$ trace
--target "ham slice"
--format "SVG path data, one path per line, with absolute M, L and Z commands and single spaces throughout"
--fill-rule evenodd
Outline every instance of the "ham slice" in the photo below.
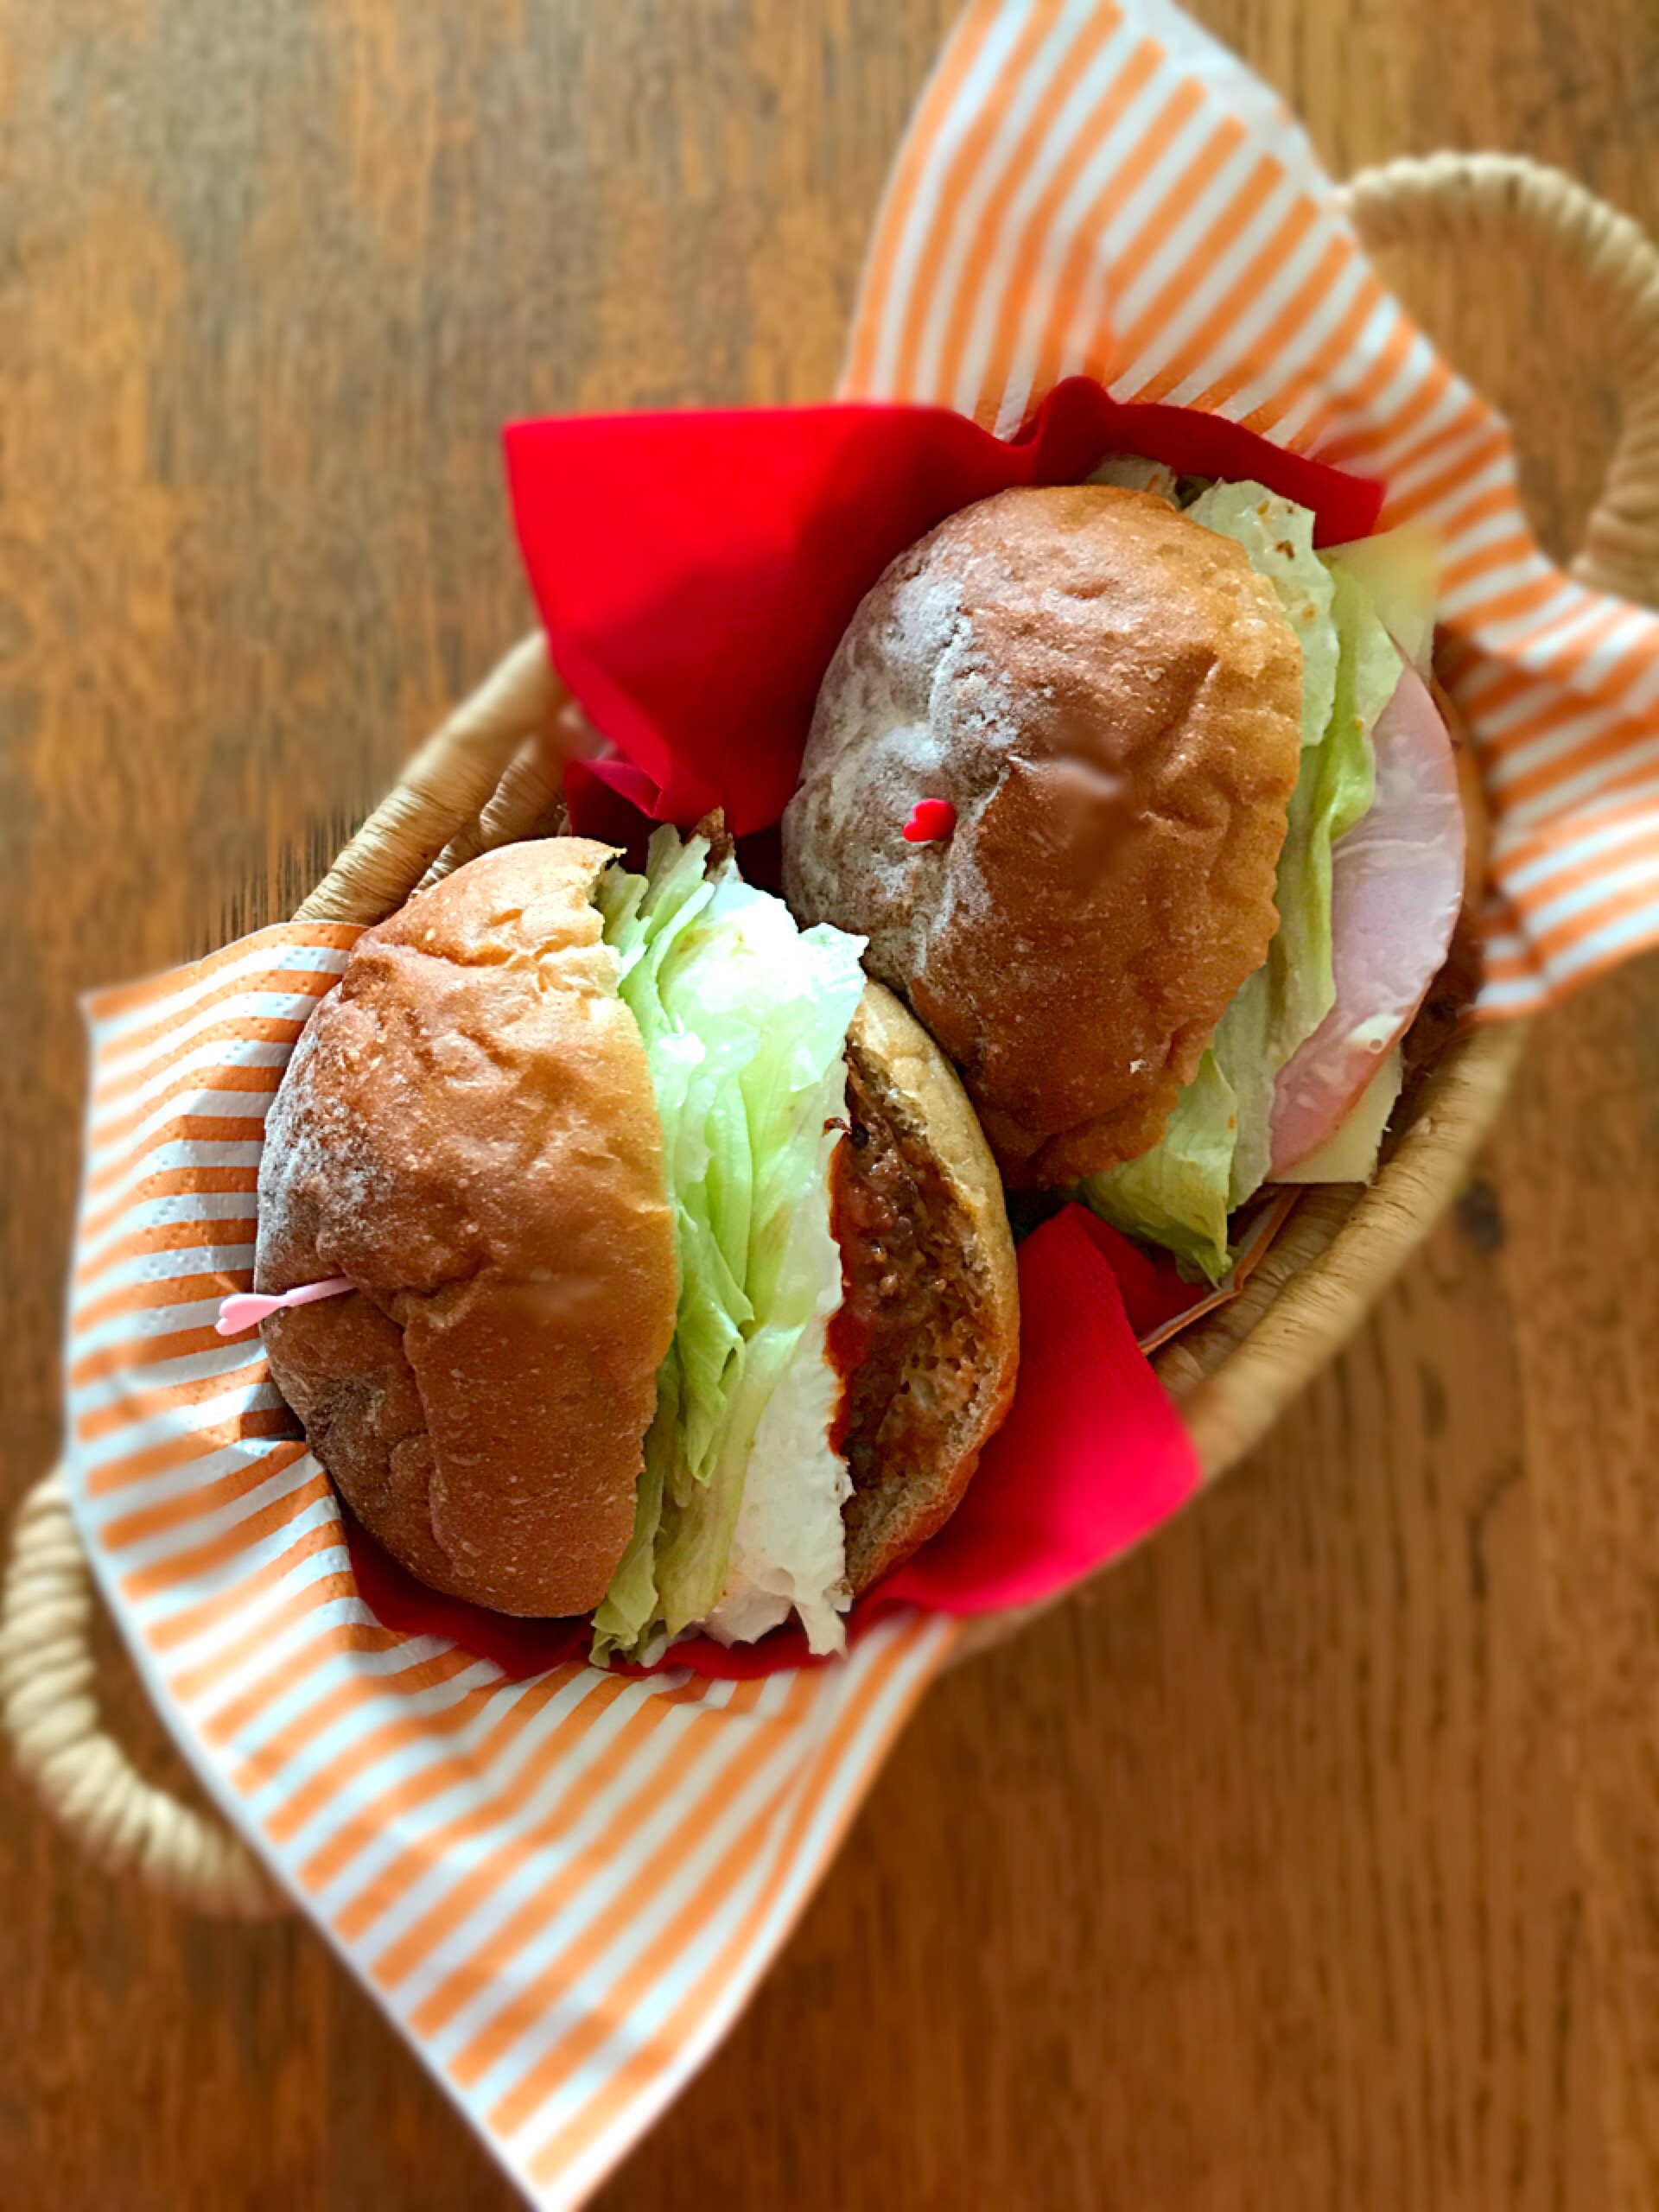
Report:
M 1305 1159 L 1341 1124 L 1413 1019 L 1446 954 L 1465 891 L 1465 832 L 1452 740 L 1427 686 L 1408 664 L 1375 729 L 1376 796 L 1364 817 L 1338 841 L 1332 854 L 1333 1005 L 1323 1022 L 1279 1073 L 1273 1118 L 1271 1175 L 1279 1175 Z

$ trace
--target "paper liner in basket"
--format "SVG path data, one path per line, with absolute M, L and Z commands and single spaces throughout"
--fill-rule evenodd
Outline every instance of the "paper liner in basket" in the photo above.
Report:
M 393 2018 L 507 2166 L 548 2204 L 572 2204 L 622 2152 L 728 2026 L 817 1881 L 888 1743 L 950 1645 L 950 1624 L 907 1608 L 874 1628 L 844 1665 L 740 1681 L 702 1680 L 677 1669 L 639 1681 L 569 1663 L 520 1681 L 441 1637 L 406 1635 L 376 1620 L 359 1593 L 334 1496 L 270 1384 L 257 1341 L 226 1343 L 213 1328 L 221 1294 L 250 1281 L 263 1118 L 293 1042 L 358 931 L 315 923 L 264 931 L 189 969 L 94 1001 L 92 1089 L 68 1349 L 70 1485 L 90 1557 L 157 1706 L 208 1789 Z
M 951 1643 L 949 1621 L 906 1608 L 876 1624 L 844 1663 L 734 1682 L 666 1673 L 637 1681 L 565 1664 L 518 1681 L 442 1637 L 406 1634 L 372 1618 L 356 1585 L 335 1503 L 250 1346 L 213 1333 L 218 1297 L 248 1284 L 262 1117 L 295 1036 L 342 965 L 353 931 L 315 923 L 267 931 L 192 968 L 95 1003 L 93 1084 L 68 1347 L 70 1490 L 98 1576 L 160 1708 L 215 1798 L 251 1838 L 512 2173 L 547 2207 L 578 2204 L 648 2126 L 729 2025 L 821 1874 L 893 1736 Z M 1466 645 L 1459 687 L 1487 743 L 1505 908 L 1491 1006 L 1516 1008 L 1653 936 L 1658 671 L 1653 620 L 1578 589 L 1546 566 L 1519 524 L 1507 439 L 1375 283 L 1283 109 L 1215 45 L 1166 7 L 1020 3 L 974 7 L 948 48 L 894 175 L 854 334 L 849 392 L 948 400 L 1006 432 L 1066 369 L 1096 372 L 1119 393 L 1191 401 L 1392 480 L 1391 514 L 1433 513 L 1452 548 L 1447 616 Z

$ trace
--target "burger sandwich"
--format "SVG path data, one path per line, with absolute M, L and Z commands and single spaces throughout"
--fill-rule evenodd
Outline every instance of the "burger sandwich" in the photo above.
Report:
M 363 936 L 300 1038 L 270 1114 L 259 1180 L 256 1290 L 291 1299 L 263 1323 L 272 1376 L 352 1512 L 404 1568 L 434 1588 L 512 1615 L 593 1618 L 594 1656 L 649 1662 L 690 1629 L 746 1642 L 796 1614 L 815 1652 L 841 1648 L 848 1606 L 944 1522 L 1010 1400 L 1018 1351 L 1013 1252 L 995 1167 L 955 1074 L 909 1012 L 860 968 L 861 940 L 828 925 L 799 930 L 781 901 L 747 885 L 720 842 L 659 830 L 640 875 L 607 846 L 569 836 L 503 847 L 455 871 Z
M 954 514 L 893 563 L 861 603 L 822 683 L 798 790 L 782 824 L 785 894 L 798 917 L 867 938 L 867 968 L 906 1000 L 961 1072 L 1010 1188 L 1074 1193 L 1122 1229 L 1173 1252 L 1185 1274 L 1219 1281 L 1230 1266 L 1230 1219 L 1266 1182 L 1366 1180 L 1400 1093 L 1414 1020 L 1441 1039 L 1476 980 L 1474 920 L 1484 852 L 1474 768 L 1429 669 L 1437 573 L 1433 541 L 1411 528 L 1317 552 L 1313 514 L 1258 483 L 1179 480 L 1161 463 L 1117 455 L 1084 486 L 1006 490 Z

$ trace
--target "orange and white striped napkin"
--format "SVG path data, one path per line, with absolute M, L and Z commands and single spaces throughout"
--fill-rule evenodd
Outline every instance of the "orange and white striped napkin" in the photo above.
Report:
M 250 1285 L 263 1118 L 296 1037 L 357 933 L 315 923 L 267 929 L 191 967 L 92 1001 L 92 1096 L 67 1349 L 70 1488 L 98 1578 L 160 1708 L 202 1778 L 533 2199 L 550 2209 L 580 2204 L 715 2046 L 787 1935 L 905 1717 L 950 1647 L 949 1623 L 900 1615 L 824 1670 L 743 1682 L 616 1679 L 573 1665 L 520 1682 L 441 1638 L 388 1631 L 358 1597 L 333 1494 L 271 1386 L 257 1345 L 213 1333 L 219 1297 Z M 1391 516 L 1433 515 L 1452 551 L 1446 614 L 1467 646 L 1459 688 L 1481 732 L 1501 827 L 1497 866 L 1504 907 L 1489 1004 L 1517 1010 L 1659 934 L 1659 624 L 1580 588 L 1547 566 L 1523 527 L 1503 425 L 1440 361 L 1370 273 L 1283 107 L 1164 0 L 975 0 L 926 92 L 880 220 L 847 373 L 849 393 L 942 397 L 1007 430 L 1061 372 L 1090 370 L 1122 395 L 1193 401 L 1391 478 Z
M 176 973 L 92 1001 L 92 1084 L 68 1344 L 71 1486 L 91 1557 L 154 1699 L 207 1787 L 391 2015 L 509 2169 L 546 2206 L 578 2204 L 665 2105 L 728 2027 L 817 1883 L 891 1740 L 950 1644 L 950 1624 L 914 1613 L 871 1630 L 843 1666 L 736 1683 L 677 1671 L 631 1681 L 572 1664 L 520 1682 L 443 1640 L 385 1630 L 358 1597 L 334 1496 L 270 1382 L 257 1340 L 226 1341 L 213 1329 L 220 1295 L 251 1281 L 256 1179 L 266 1110 L 305 1018 L 342 969 L 355 929 L 315 924 L 270 928 Z

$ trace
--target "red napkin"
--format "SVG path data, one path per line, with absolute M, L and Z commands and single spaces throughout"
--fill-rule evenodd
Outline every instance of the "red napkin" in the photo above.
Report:
M 1019 1388 L 1010 1416 L 987 1449 L 963 1503 L 943 1530 L 874 1594 L 963 1615 L 1029 1605 L 1055 1594 L 1143 1540 L 1193 1493 L 1201 1479 L 1189 1437 L 1138 1345 L 1160 1287 L 1144 1278 L 1136 1287 L 1150 1296 L 1147 1313 L 1131 1314 L 1105 1240 L 1127 1243 L 1079 1206 L 1071 1205 L 1030 1235 L 1019 1249 L 1022 1351 Z
M 1057 385 L 1022 436 L 1006 443 L 947 409 L 866 404 L 575 418 L 519 424 L 506 433 L 508 473 L 519 537 L 556 664 L 615 756 L 572 766 L 566 780 L 574 827 L 633 849 L 657 819 L 685 825 L 722 805 L 750 880 L 775 884 L 777 820 L 792 791 L 821 677 L 859 601 L 896 554 L 956 509 L 1010 485 L 1079 481 L 1112 449 L 1164 461 L 1179 474 L 1255 480 L 1313 509 L 1320 544 L 1364 535 L 1375 527 L 1383 488 L 1278 448 L 1224 419 L 1165 405 L 1122 405 L 1089 378 Z M 1176 1272 L 1077 1206 L 1065 1207 L 1021 1245 L 1022 1364 L 1015 1405 L 945 1530 L 854 1610 L 851 1636 L 899 1603 L 964 1615 L 1032 1604 L 1055 1594 L 1145 1537 L 1192 1493 L 1200 1479 L 1192 1445 L 1135 1340 L 1193 1300 Z M 583 1655 L 586 1624 L 509 1620 L 425 1591 L 353 1526 L 352 1548 L 363 1598 L 390 1627 L 444 1633 L 518 1677 Z M 735 1651 L 701 1637 L 675 1647 L 669 1663 L 716 1676 L 747 1676 L 809 1662 L 804 1637 L 794 1624 Z

